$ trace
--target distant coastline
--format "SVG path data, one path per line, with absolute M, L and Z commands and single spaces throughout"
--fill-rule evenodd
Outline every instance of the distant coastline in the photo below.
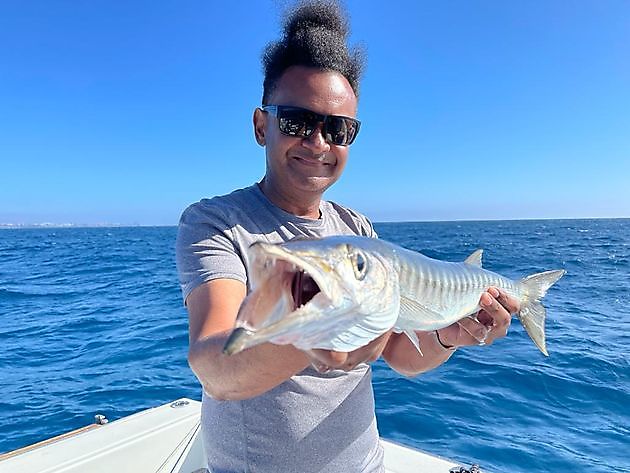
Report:
M 5 229 L 37 229 L 80 228 L 114 228 L 137 227 L 176 227 L 177 223 L 171 224 L 152 224 L 130 223 L 64 223 L 43 222 L 39 223 L 0 223 L 0 230 Z M 382 221 L 376 220 L 372 222 L 375 224 L 403 224 L 426 223 L 455 223 L 478 222 L 502 222 L 525 221 L 582 221 L 605 220 L 628 220 L 630 217 L 564 217 L 560 218 L 524 218 L 502 219 L 467 219 L 445 220 L 386 220 Z
M 51 223 L 46 222 L 42 223 L 0 223 L 0 229 L 18 229 L 41 228 L 108 228 L 131 227 L 139 227 L 146 226 L 150 227 L 156 225 L 126 224 L 104 223 Z

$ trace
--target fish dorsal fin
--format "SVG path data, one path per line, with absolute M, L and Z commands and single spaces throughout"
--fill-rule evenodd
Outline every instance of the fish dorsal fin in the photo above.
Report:
M 403 319 L 416 319 L 419 317 L 426 320 L 432 321 L 443 320 L 443 316 L 432 309 L 416 301 L 403 296 L 400 296 L 400 310 L 399 317 Z
M 478 249 L 475 251 L 465 259 L 464 263 L 469 265 L 479 267 L 477 268 L 482 268 L 482 261 L 483 249 Z

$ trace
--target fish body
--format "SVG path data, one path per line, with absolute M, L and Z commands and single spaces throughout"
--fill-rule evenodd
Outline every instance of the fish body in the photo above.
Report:
M 566 273 L 563 269 L 540 273 L 515 281 L 483 268 L 481 262 L 482 250 L 477 250 L 463 262 L 450 262 L 434 259 L 383 240 L 357 236 L 337 236 L 328 238 L 295 240 L 277 245 L 261 243 L 252 245 L 248 254 L 248 270 L 252 290 L 241 306 L 235 328 L 224 349 L 228 355 L 267 341 L 279 344 L 292 344 L 301 349 L 319 348 L 340 351 L 351 351 L 362 346 L 391 329 L 406 333 L 420 351 L 416 332 L 440 329 L 478 312 L 480 296 L 491 286 L 499 287 L 520 301 L 519 319 L 538 348 L 547 356 L 544 328 L 546 312 L 540 301 L 550 286 Z

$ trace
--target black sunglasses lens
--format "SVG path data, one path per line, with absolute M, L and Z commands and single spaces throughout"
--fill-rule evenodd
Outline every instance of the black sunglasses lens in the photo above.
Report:
M 306 137 L 310 135 L 317 126 L 317 118 L 312 114 L 307 111 L 290 109 L 288 110 L 282 110 L 279 116 L 279 126 L 281 132 L 290 136 Z
M 357 133 L 357 123 L 353 120 L 343 117 L 330 116 L 327 120 L 325 130 L 326 128 L 326 140 L 335 144 L 344 146 L 352 143 Z

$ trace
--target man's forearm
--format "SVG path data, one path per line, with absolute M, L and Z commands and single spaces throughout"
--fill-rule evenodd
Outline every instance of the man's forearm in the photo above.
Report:
M 208 395 L 219 400 L 230 400 L 245 399 L 257 396 L 271 389 L 308 366 L 309 361 L 306 355 L 291 345 L 276 345 L 269 343 L 262 344 L 234 355 L 229 356 L 222 353 L 223 347 L 227 339 L 228 334 L 217 334 L 195 342 L 190 348 L 188 358 L 191 367 Z

